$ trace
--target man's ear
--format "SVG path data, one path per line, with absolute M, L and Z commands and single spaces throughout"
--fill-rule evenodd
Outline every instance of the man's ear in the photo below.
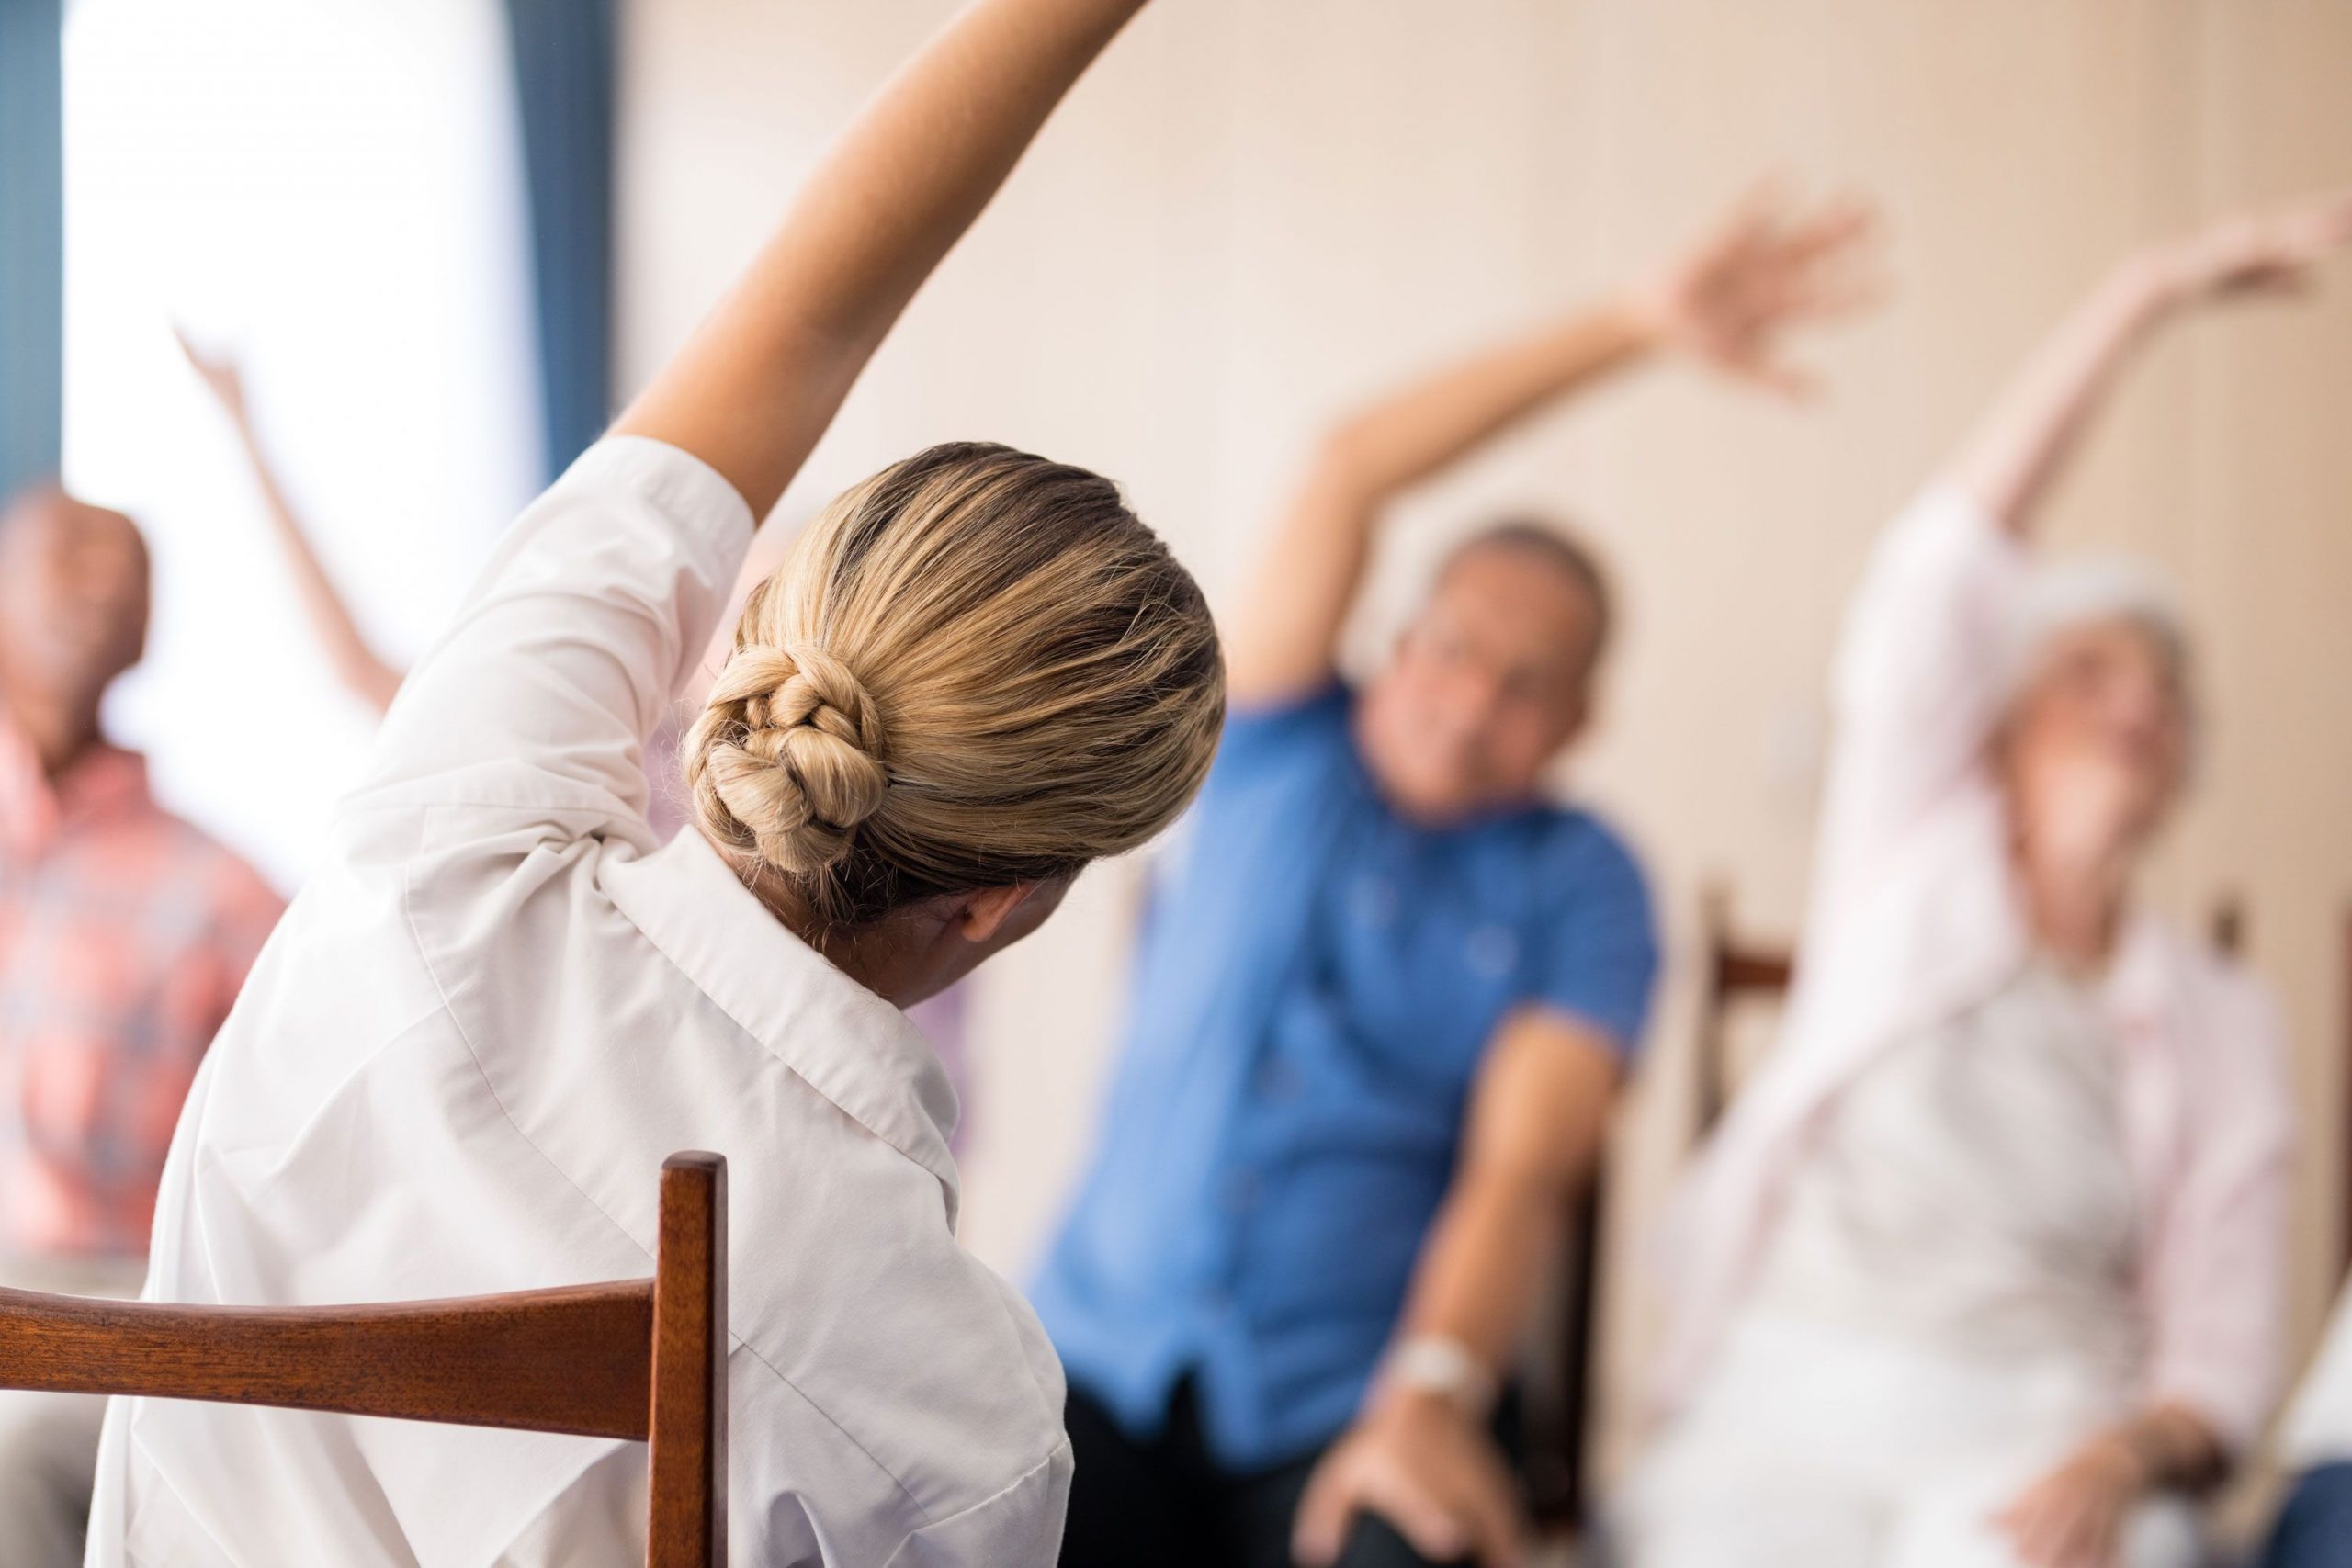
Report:
M 1030 882 L 978 890 L 963 897 L 961 908 L 953 923 L 957 934 L 966 942 L 977 945 L 986 942 L 1001 931 L 1015 912 L 1038 890 L 1040 884 Z
M 1599 697 L 1595 683 L 1588 678 L 1573 695 L 1570 705 L 1561 717 L 1557 739 L 1553 749 L 1555 755 L 1582 739 L 1592 727 L 1597 714 Z

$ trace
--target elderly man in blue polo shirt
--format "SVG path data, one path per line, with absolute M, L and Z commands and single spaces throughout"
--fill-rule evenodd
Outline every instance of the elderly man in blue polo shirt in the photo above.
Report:
M 1329 439 L 1279 530 L 1227 657 L 1232 705 L 1223 750 L 1148 919 L 1130 1022 L 1092 1165 L 1033 1292 L 1067 1368 L 1077 1477 L 1061 1562 L 1069 1568 L 1514 1562 L 1523 1537 L 1519 1499 L 1488 1423 L 1498 1380 L 1529 1312 L 1542 1257 L 1560 1240 L 1645 1021 L 1657 959 L 1648 897 L 1633 855 L 1597 817 L 1540 800 L 1539 777 L 1585 728 L 1612 614 L 1602 573 L 1584 548 L 1538 524 L 1510 522 L 1455 551 L 1384 670 L 1359 692 L 1340 681 L 1333 656 L 1384 503 L 1547 404 L 1666 350 L 1682 350 L 1754 381 L 1788 386 L 1776 346 L 1789 327 L 1843 308 L 1867 213 L 1849 206 L 1804 216 L 1759 200 L 1656 281 L 1451 368 L 1374 406 Z

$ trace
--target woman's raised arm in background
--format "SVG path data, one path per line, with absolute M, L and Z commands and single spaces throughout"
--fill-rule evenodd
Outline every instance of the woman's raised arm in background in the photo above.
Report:
M 1815 907 L 1884 863 L 1890 845 L 1986 762 L 1985 742 L 1999 721 L 2005 694 L 1997 641 L 2022 581 L 2019 551 L 2041 504 L 2125 367 L 2159 324 L 2216 296 L 2298 286 L 2328 251 L 2352 240 L 2352 191 L 2257 214 L 2233 218 L 2188 236 L 2152 245 L 2120 261 L 2032 350 L 1937 479 L 1882 537 L 1849 604 L 1836 664 L 1836 739 L 1816 855 Z
M 2154 245 L 2130 255 L 2109 273 L 2046 339 L 2003 389 L 1954 459 L 1946 479 L 2010 530 L 2021 536 L 2126 363 L 2158 326 L 2199 304 L 2223 297 L 2301 288 L 2318 262 L 2352 242 L 2352 188 L 2224 220 L 2194 233 Z

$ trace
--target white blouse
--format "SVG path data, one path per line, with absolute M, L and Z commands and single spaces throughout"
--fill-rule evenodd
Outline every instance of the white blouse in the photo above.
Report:
M 715 1149 L 729 1163 L 729 1561 L 744 1564 L 1043 1565 L 1056 1556 L 1070 1471 L 1058 1363 L 1026 1303 L 956 1244 L 955 1099 L 931 1050 L 898 1010 L 851 981 L 769 916 L 695 832 L 654 849 L 640 748 L 721 613 L 754 519 L 722 478 L 685 453 L 645 439 L 609 439 L 584 456 L 513 528 L 450 631 L 412 673 L 388 719 L 371 779 L 341 810 L 330 855 L 282 921 L 206 1064 L 176 1131 L 157 1213 L 148 1297 L 173 1302 L 311 1304 L 454 1296 L 648 1276 L 653 1268 L 659 1164 L 676 1149 Z M 444 1568 L 641 1562 L 647 1488 L 642 1444 L 195 1404 L 129 1399 L 108 1410 L 92 1525 L 91 1564 L 396 1564 Z
M 1963 492 L 1933 486 L 1894 522 L 1877 547 L 1849 609 L 1834 672 L 1836 722 L 1801 965 L 1779 1043 L 1743 1088 L 1685 1186 L 1669 1225 L 1668 1329 L 1657 1392 L 1665 1411 L 1691 1399 L 1749 1293 L 1804 1156 L 1822 1119 L 1883 1054 L 1983 1006 L 2032 963 L 2033 945 L 2009 866 L 2010 824 L 1988 743 L 2006 701 L 2000 653 L 2030 564 L 2016 539 Z M 2137 1209 L 2136 1288 L 2146 1340 L 2139 1393 L 2148 1403 L 2177 1401 L 2201 1413 L 2233 1448 L 2256 1441 L 2270 1414 L 2281 1349 L 2293 1110 L 2283 1028 L 2263 986 L 2241 967 L 2142 910 L 2129 917 L 2094 1000 L 2114 1056 L 2116 1105 Z
M 2120 1124 L 2115 1054 L 2094 997 L 2045 962 L 2034 962 L 1980 1005 L 1895 1044 L 1860 1072 L 1827 1114 L 1794 1173 L 1747 1310 L 1761 1316 L 1795 1318 L 1861 1337 L 2000 1361 L 2051 1355 L 2113 1373 L 2119 1385 L 2139 1361 L 2134 1264 L 2139 1241 L 2132 1174 Z

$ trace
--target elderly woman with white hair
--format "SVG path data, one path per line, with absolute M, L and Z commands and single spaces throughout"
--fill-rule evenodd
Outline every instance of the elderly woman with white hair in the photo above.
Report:
M 1781 1043 L 1736 1103 L 1682 1198 L 1671 1257 L 1677 1278 L 1659 1440 L 1628 1481 L 1615 1519 L 1633 1568 L 2173 1567 L 2198 1560 L 2195 1514 L 2179 1499 L 2256 1438 L 2270 1408 L 2279 1356 L 2291 1116 L 2278 1021 L 2252 977 L 2135 904 L 2132 880 L 2190 772 L 2195 727 L 2188 643 L 2177 607 L 2144 570 L 2123 562 L 2038 567 L 2027 549 L 2038 504 L 2119 369 L 2159 324 L 2221 295 L 2293 285 L 2352 233 L 2352 195 L 2219 225 L 2121 265 L 2048 340 L 1953 464 L 1889 528 L 1852 603 L 1836 672 L 1836 740 L 1800 974 Z

